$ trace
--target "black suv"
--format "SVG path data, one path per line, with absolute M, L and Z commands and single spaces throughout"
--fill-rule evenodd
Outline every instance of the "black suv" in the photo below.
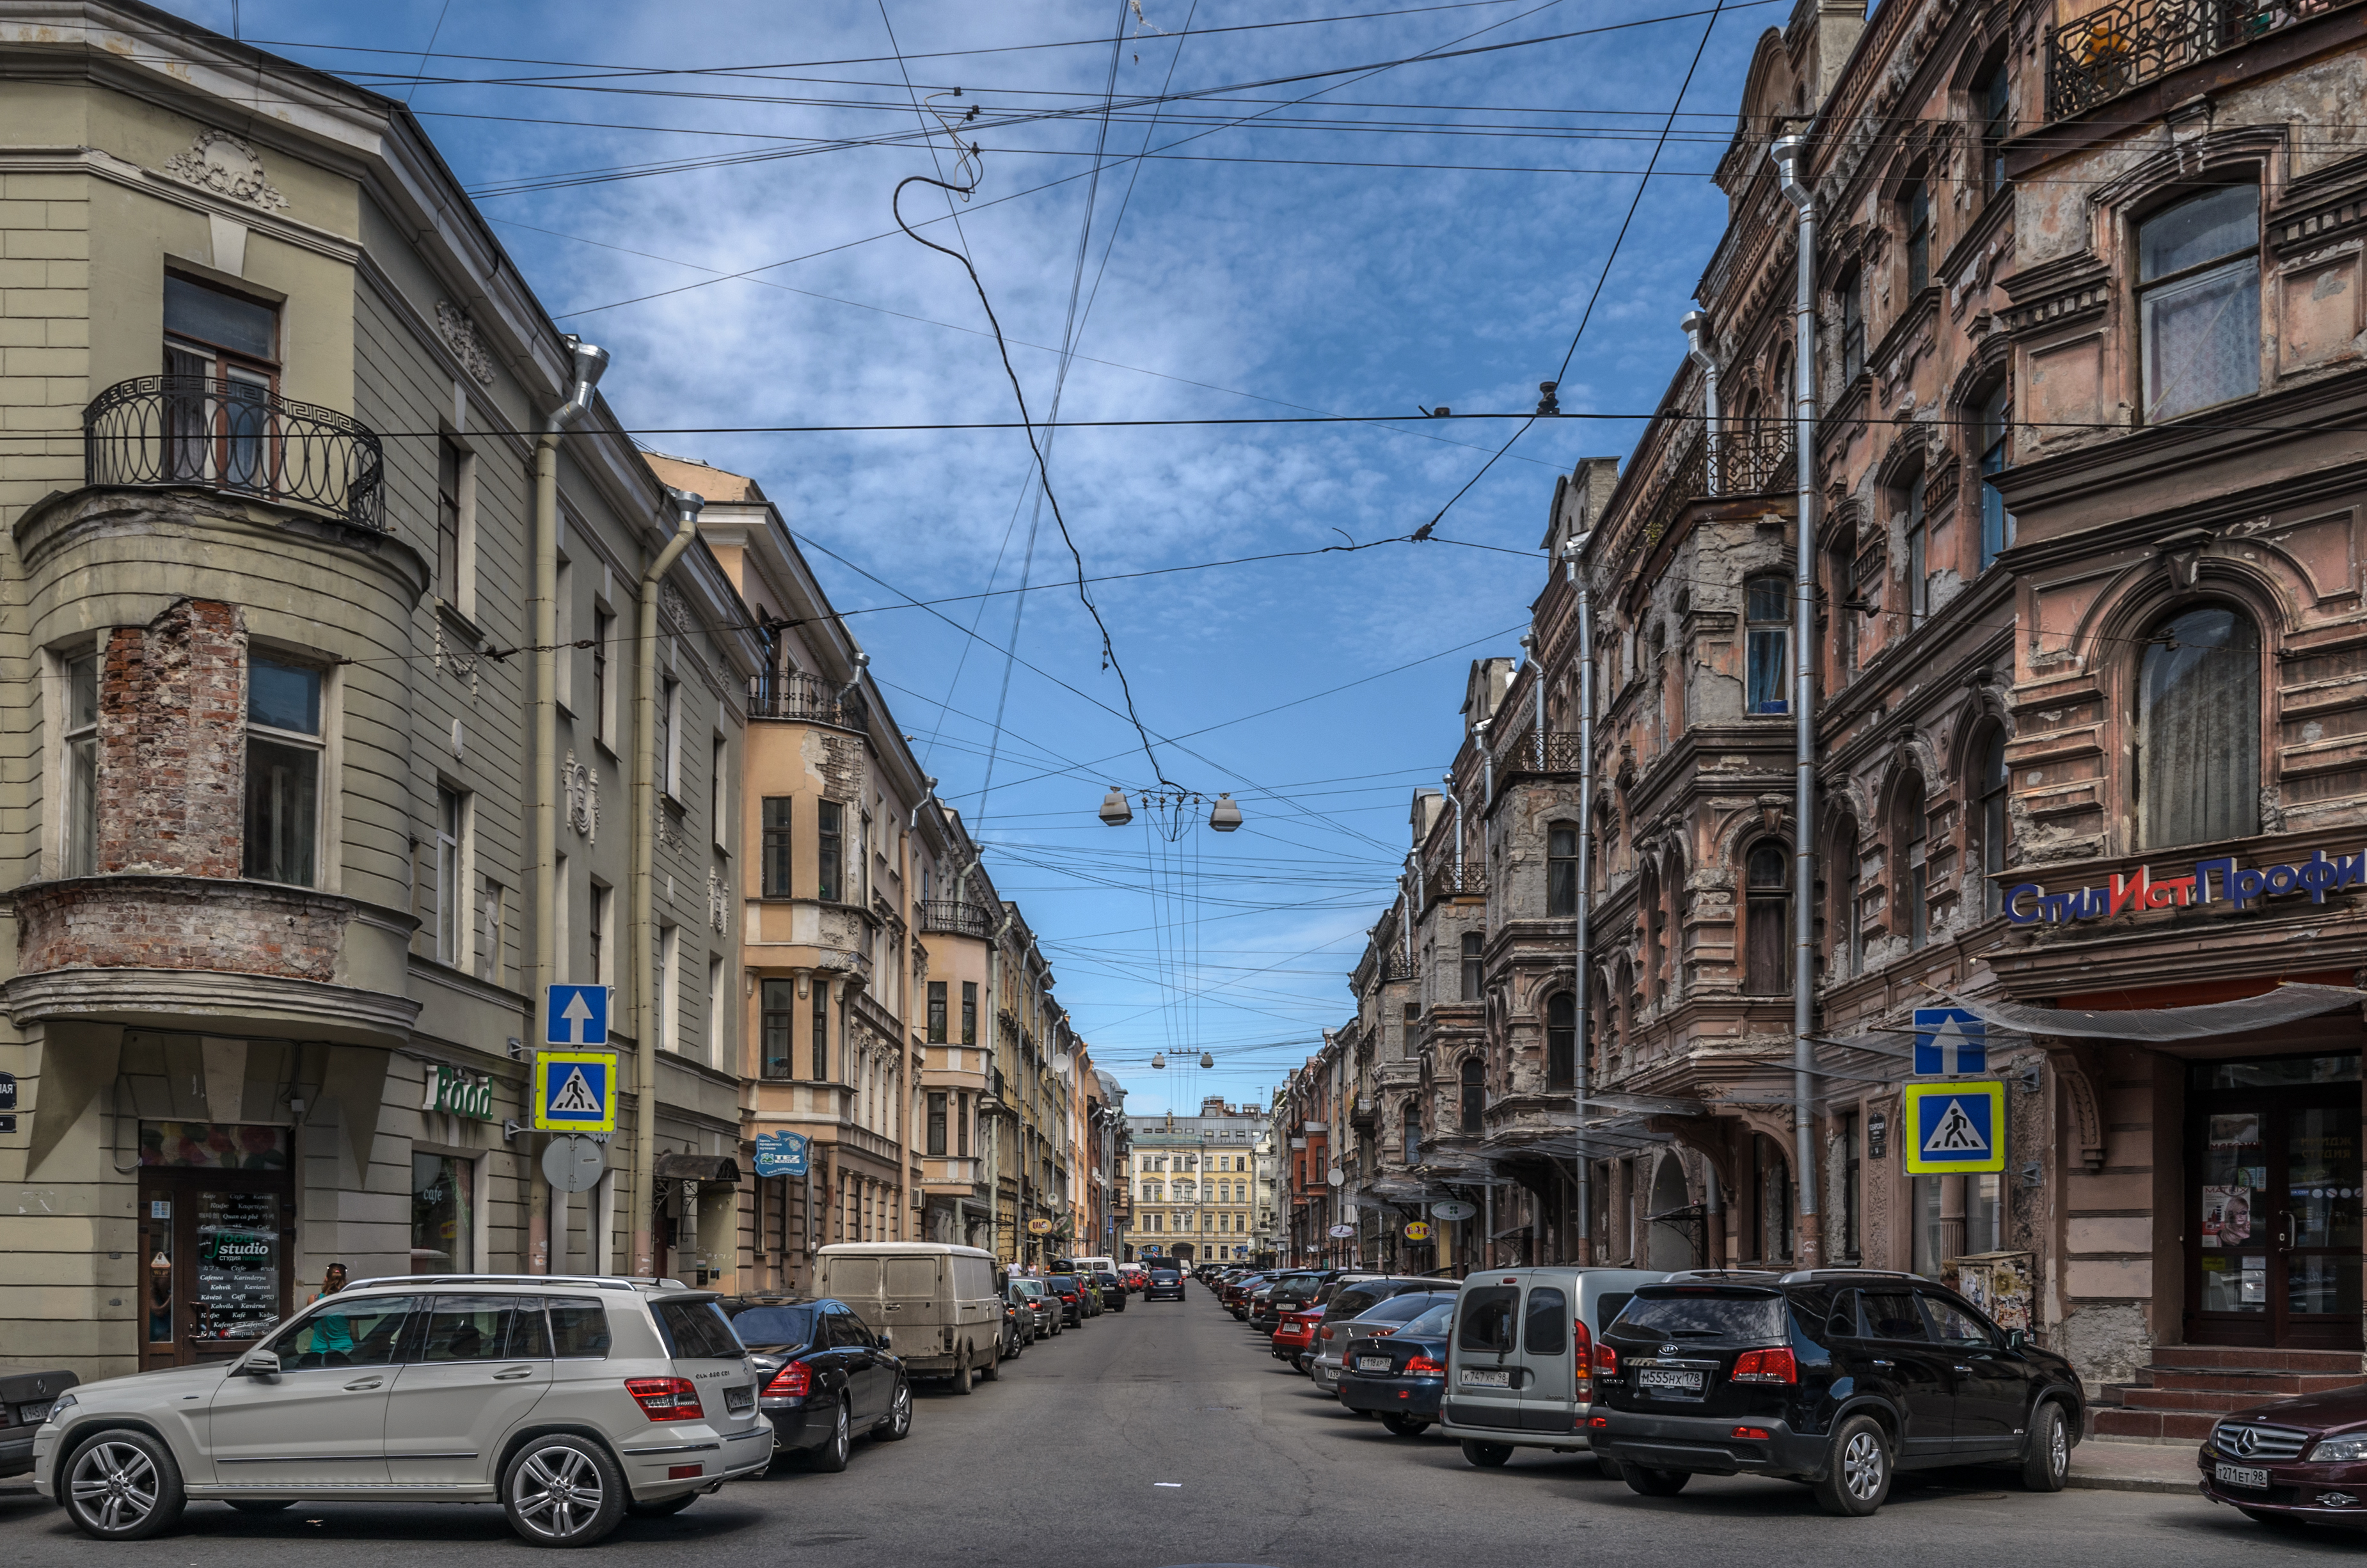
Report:
M 1587 1425 L 1593 1452 L 1615 1460 L 1631 1488 L 1648 1496 L 1674 1495 L 1693 1473 L 1761 1474 L 1810 1483 L 1827 1513 L 1869 1516 L 1886 1500 L 1895 1470 L 2000 1461 L 2018 1463 L 2027 1489 L 2059 1491 L 2084 1420 L 2080 1381 L 2067 1360 L 1994 1324 L 1957 1294 L 1912 1275 L 1847 1269 L 1803 1272 L 1696 1271 L 1642 1287 L 1597 1341 L 1594 1402 Z

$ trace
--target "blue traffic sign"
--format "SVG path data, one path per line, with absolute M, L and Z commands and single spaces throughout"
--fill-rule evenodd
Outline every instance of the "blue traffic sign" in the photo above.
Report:
M 759 1134 L 755 1141 L 753 1165 L 757 1176 L 803 1176 L 809 1174 L 809 1140 L 803 1135 L 789 1131 L 776 1131 Z
M 606 1051 L 538 1051 L 533 1078 L 532 1124 L 537 1130 L 578 1132 L 613 1132 L 617 1126 L 618 1057 Z
M 1911 1139 L 1905 1151 L 1907 1172 L 1917 1175 L 1997 1173 L 2005 1170 L 2005 1087 L 1999 1080 L 1970 1082 L 1920 1083 L 1904 1085 L 1905 1108 Z
M 595 1046 L 608 1043 L 610 988 L 601 985 L 553 984 L 548 987 L 546 1009 L 546 1044 Z
M 1916 1008 L 1913 1015 L 1915 1036 L 1913 1069 L 1916 1074 L 1933 1075 L 1972 1074 L 1986 1072 L 1986 1021 L 1968 1010 L 1952 1007 Z

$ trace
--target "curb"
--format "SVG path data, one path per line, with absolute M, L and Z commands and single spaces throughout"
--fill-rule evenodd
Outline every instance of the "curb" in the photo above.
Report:
M 2200 1494 L 2197 1483 L 2190 1481 L 2176 1481 L 2161 1478 L 2103 1474 L 2082 1474 L 2075 1471 L 2066 1478 L 2065 1488 L 2194 1496 Z

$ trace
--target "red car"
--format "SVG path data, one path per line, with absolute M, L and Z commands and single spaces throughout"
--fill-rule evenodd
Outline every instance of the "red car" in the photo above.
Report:
M 2367 1523 L 2367 1388 L 2351 1387 L 2267 1403 L 2221 1419 L 2198 1454 L 2203 1493 L 2212 1501 L 2232 1505 L 2248 1517 L 2262 1523 L 2333 1525 L 2360 1529 Z
M 1272 1336 L 1272 1352 L 1276 1358 L 1288 1361 L 1297 1369 L 1304 1371 L 1308 1361 L 1313 1354 L 1317 1332 L 1326 1311 L 1320 1304 L 1285 1311 Z
M 1130 1293 L 1141 1293 L 1148 1286 L 1148 1274 L 1146 1269 L 1137 1265 L 1128 1264 L 1120 1266 L 1118 1272 L 1125 1288 Z

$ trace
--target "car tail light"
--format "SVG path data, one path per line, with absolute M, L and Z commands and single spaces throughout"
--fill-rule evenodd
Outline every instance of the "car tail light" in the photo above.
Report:
M 1732 1431 L 1731 1437 L 1738 1439 L 1753 1440 L 1769 1440 L 1770 1435 L 1767 1429 L 1738 1425 Z
M 1596 1378 L 1606 1379 L 1616 1378 L 1619 1374 L 1619 1358 L 1616 1349 L 1606 1341 L 1594 1341 L 1592 1362 Z
M 1796 1364 L 1794 1352 L 1788 1346 L 1745 1351 L 1738 1357 L 1728 1381 L 1734 1382 L 1778 1384 L 1796 1384 Z
M 1408 1376 L 1443 1376 L 1445 1369 L 1442 1364 L 1421 1353 L 1416 1353 L 1404 1367 L 1403 1373 Z
M 658 1422 L 703 1419 L 703 1409 L 697 1388 L 689 1380 L 678 1378 L 639 1378 L 626 1380 L 625 1387 L 651 1421 Z
M 1392 1336 L 1396 1329 L 1389 1327 L 1378 1327 L 1371 1330 L 1371 1336 L 1376 1338 Z M 1331 1331 L 1327 1328 L 1325 1332 L 1327 1338 L 1330 1335 Z
M 1320 1330 L 1320 1337 L 1327 1341 L 1334 1337 L 1334 1330 L 1332 1326 L 1327 1325 Z
M 764 1392 L 767 1396 L 788 1397 L 806 1397 L 811 1392 L 811 1368 L 804 1360 L 792 1360 L 781 1368 L 767 1384 Z

